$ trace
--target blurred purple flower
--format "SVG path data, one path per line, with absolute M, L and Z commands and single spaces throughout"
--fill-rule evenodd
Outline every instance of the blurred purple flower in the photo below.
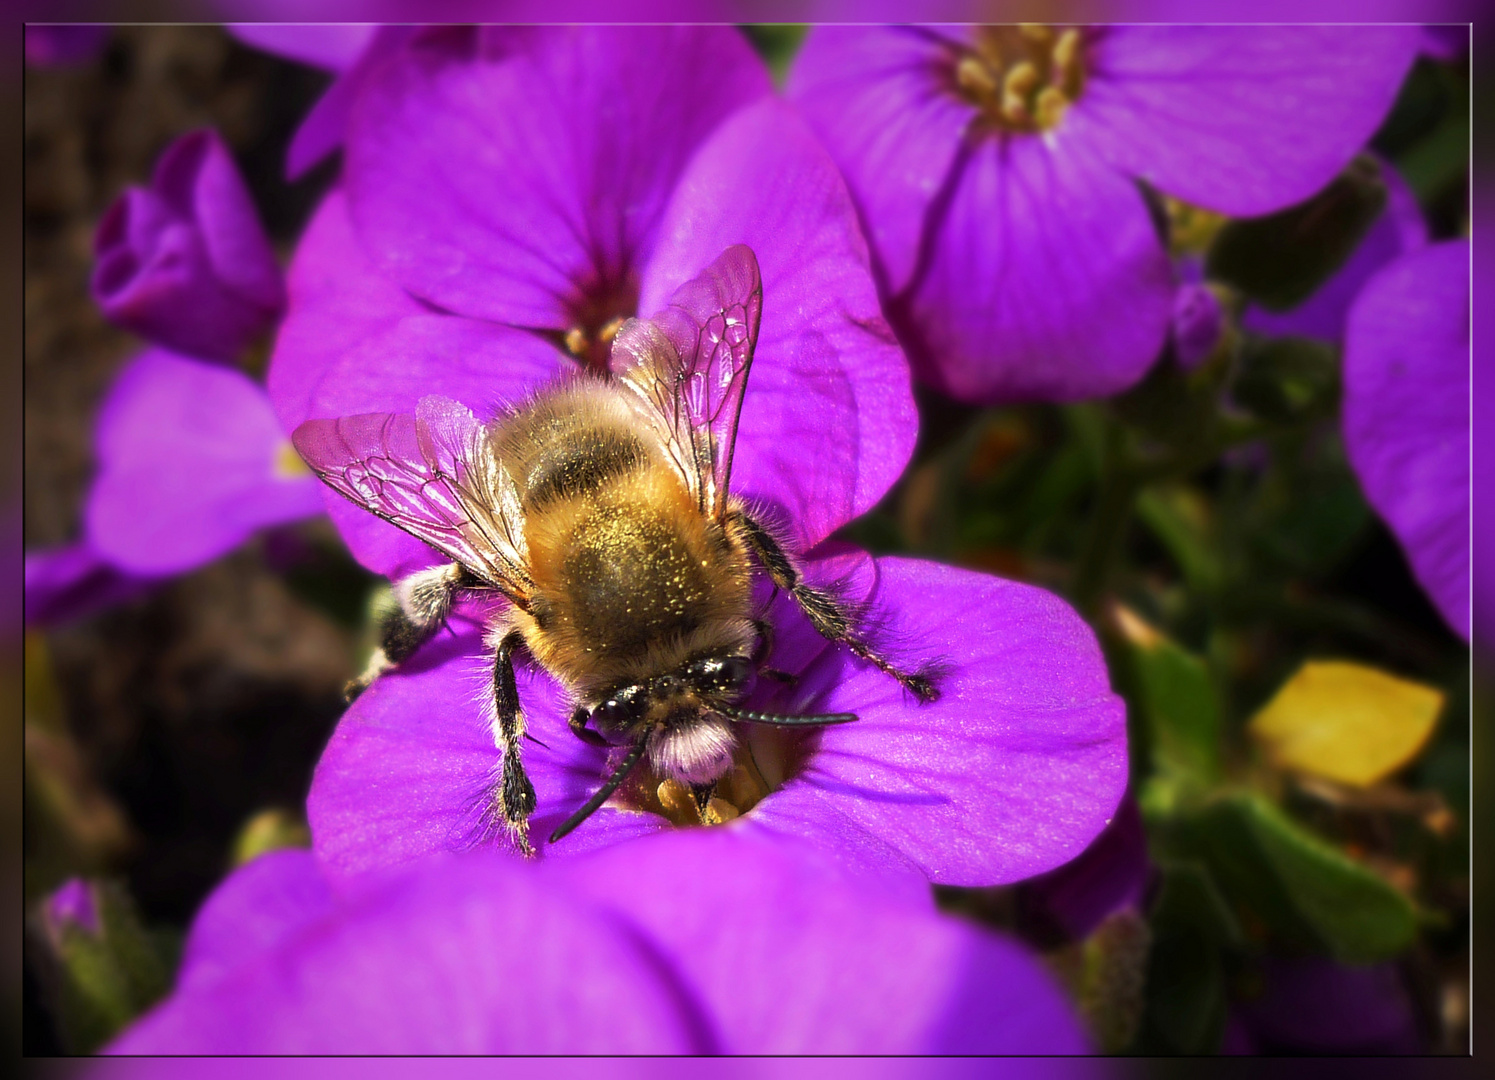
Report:
M 1261 215 L 1300 201 L 1327 183 L 1366 142 L 1390 106 L 1420 42 L 1416 27 L 1137 27 L 820 27 L 812 30 L 791 72 L 790 91 L 845 172 L 878 259 L 883 295 L 920 378 L 953 397 L 985 403 L 1025 399 L 1063 400 L 1110 394 L 1134 383 L 1158 355 L 1168 330 L 1174 294 L 1167 256 L 1134 178 L 1193 204 L 1236 216 Z
M 177 992 L 110 1047 L 114 1053 L 1076 1053 L 1086 1049 L 1077 1021 L 1043 967 L 1015 944 L 934 912 L 928 900 L 870 895 L 839 876 L 751 839 L 715 830 L 623 846 L 587 859 L 535 869 L 485 854 L 432 860 L 403 874 L 364 879 L 340 893 L 321 880 L 314 858 L 302 851 L 270 854 L 241 869 L 206 903 L 189 935 Z
M 69 622 L 142 594 L 157 582 L 158 578 L 127 573 L 102 557 L 87 538 L 61 547 L 27 552 L 24 564 L 24 622 L 29 627 L 47 627 Z
M 1153 875 L 1142 818 L 1134 799 L 1126 796 L 1105 830 L 1074 860 L 1024 883 L 1019 890 L 1019 903 L 1026 922 L 1048 935 L 1056 934 L 1073 941 L 1085 938 L 1111 914 L 1129 908 L 1140 911 Z
M 101 53 L 107 44 L 111 29 L 108 25 L 71 23 L 67 24 L 29 24 L 24 27 L 24 52 L 26 65 L 53 66 L 79 64 L 92 59 Z
M 1426 1053 L 1427 1046 L 1418 1029 L 1413 1003 L 1396 964 L 1387 963 L 1365 966 L 1347 966 L 1322 957 L 1267 957 L 1263 959 L 1257 972 L 1261 982 L 1259 993 L 1236 1006 L 1227 1035 L 1227 1052 L 1263 1054 L 1325 1054 L 1374 1055 Z
M 598 332 L 615 317 L 652 312 L 733 242 L 751 245 L 763 270 L 764 316 L 733 458 L 733 490 L 771 511 L 803 553 L 879 501 L 907 464 L 917 427 L 905 361 L 881 316 L 856 215 L 836 169 L 790 107 L 767 96 L 767 74 L 733 29 L 563 29 L 428 34 L 379 67 L 353 105 L 343 193 L 328 198 L 303 238 L 290 275 L 291 304 L 270 369 L 270 393 L 287 431 L 309 417 L 413 411 L 420 397 L 442 393 L 485 415 L 577 365 L 526 327 L 569 339 L 580 360 L 601 367 L 607 352 Z M 1083 848 L 1111 816 L 1125 783 L 1125 722 L 1091 631 L 1056 597 L 998 579 L 907 560 L 831 559 L 822 551 L 807 569 L 823 586 L 852 572 L 851 599 L 868 599 L 917 658 L 951 662 L 940 703 L 915 708 L 895 682 L 834 650 L 780 597 L 774 664 L 802 675 L 784 708 L 857 711 L 862 721 L 813 738 L 742 828 L 793 835 L 857 866 L 912 871 L 960 885 L 1015 880 L 1060 864 Z M 498 759 L 474 696 L 482 650 L 474 625 L 455 621 L 456 635 L 436 641 L 354 703 L 320 764 L 308 807 L 317 850 L 335 874 L 350 874 L 468 843 L 476 804 Z M 605 770 L 603 754 L 566 732 L 559 689 L 545 673 L 524 670 L 518 686 L 531 731 L 547 744 L 527 757 L 540 798 L 535 831 L 546 831 L 594 791 Z M 361 562 L 394 578 L 440 559 L 429 547 L 329 492 L 331 515 Z M 662 817 L 607 808 L 582 825 L 561 850 L 574 852 L 665 827 Z
M 1288 311 L 1272 312 L 1255 305 L 1248 307 L 1241 322 L 1245 329 L 1276 336 L 1301 336 L 1337 343 L 1344 339 L 1346 315 L 1366 283 L 1384 266 L 1402 256 L 1425 247 L 1428 242 L 1427 226 L 1415 196 L 1400 175 L 1388 161 L 1380 160 L 1380 170 L 1387 189 L 1387 203 L 1382 212 L 1342 267 L 1303 303 Z
M 1225 329 L 1225 314 L 1217 294 L 1204 282 L 1200 262 L 1196 257 L 1183 257 L 1176 262 L 1178 279 L 1173 296 L 1170 331 L 1175 361 L 1185 370 L 1193 370 L 1213 353 Z
M 133 360 L 114 383 L 99 415 L 95 433 L 98 472 L 86 508 L 87 548 L 107 566 L 131 576 L 159 576 L 185 571 L 235 548 L 259 528 L 311 516 L 321 510 L 320 484 L 299 459 L 277 422 L 264 389 L 239 372 L 152 348 Z
M 1469 242 L 1462 240 L 1435 244 L 1391 263 L 1369 281 L 1349 312 L 1345 342 L 1343 422 L 1347 453 L 1369 500 L 1400 541 L 1416 578 L 1450 626 L 1467 641 L 1470 628 L 1470 300 Z
M 229 153 L 216 132 L 206 128 L 178 138 L 159 159 L 150 188 L 130 188 L 109 208 L 95 236 L 96 263 L 92 283 L 93 294 L 109 320 L 175 352 L 229 361 L 277 318 L 286 301 L 282 277 L 247 191 Z
M 54 944 L 60 942 L 64 932 L 71 929 L 77 929 L 94 936 L 99 935 L 102 929 L 96 900 L 90 885 L 82 879 L 71 878 L 47 897 L 42 904 L 42 919 L 46 932 Z

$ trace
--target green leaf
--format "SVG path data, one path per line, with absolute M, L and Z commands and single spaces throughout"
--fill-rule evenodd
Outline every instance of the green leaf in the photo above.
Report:
M 1148 970 L 1141 1040 L 1135 1048 L 1141 1052 L 1212 1053 L 1217 1049 L 1224 1027 L 1226 1008 L 1223 948 L 1240 946 L 1241 930 L 1202 864 L 1173 862 L 1162 865 L 1162 882 L 1150 915 L 1153 943 Z
M 1219 777 L 1220 705 L 1204 661 L 1154 629 L 1129 610 L 1118 606 L 1114 619 L 1129 648 L 1127 660 L 1133 692 L 1130 698 L 1146 728 L 1154 770 L 1166 776 L 1180 777 L 1207 787 Z
M 1397 956 L 1411 944 L 1417 933 L 1416 911 L 1410 899 L 1383 879 L 1330 844 L 1292 821 L 1270 802 L 1254 794 L 1239 793 L 1217 800 L 1179 823 L 1184 846 L 1204 860 L 1233 903 L 1245 909 L 1266 929 L 1289 946 L 1327 952 L 1345 963 L 1369 963 Z
M 1335 349 L 1309 338 L 1252 336 L 1243 346 L 1232 394 L 1235 402 L 1263 419 L 1278 422 L 1290 422 L 1332 413 L 1337 406 L 1339 391 L 1339 366 Z
M 1232 220 L 1221 229 L 1207 255 L 1206 273 L 1209 278 L 1233 286 L 1264 307 L 1278 311 L 1291 309 L 1307 299 L 1342 266 L 1385 207 L 1387 192 L 1375 158 L 1361 154 L 1321 192 L 1302 203 L 1263 217 Z

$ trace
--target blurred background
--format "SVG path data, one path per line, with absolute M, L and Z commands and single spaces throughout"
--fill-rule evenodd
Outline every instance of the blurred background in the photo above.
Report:
M 1466 1052 L 1470 1010 L 1470 654 L 1414 580 L 1400 544 L 1367 504 L 1339 437 L 1338 350 L 1231 329 L 1192 371 L 1167 355 L 1137 388 L 1109 401 L 978 410 L 920 390 L 921 440 L 913 465 L 881 507 L 849 528 L 847 537 L 876 552 L 911 553 L 1043 585 L 1067 597 L 1096 626 L 1130 715 L 1132 803 L 1117 821 L 1136 836 L 1102 837 L 1087 863 L 1020 887 L 941 891 L 947 909 L 1020 934 L 1052 959 L 1105 1050 L 1149 1053 L 1284 1052 Z M 224 558 L 170 579 L 109 583 L 113 602 L 38 621 L 25 634 L 25 899 L 28 913 L 22 1046 L 27 1055 L 89 1050 L 161 990 L 192 913 L 230 867 L 272 847 L 307 843 L 302 807 L 314 764 L 342 709 L 341 690 L 372 646 L 366 615 L 379 581 L 355 565 L 324 518 L 266 530 Z M 247 47 L 210 25 L 115 27 L 77 55 L 27 66 L 24 77 L 24 545 L 28 554 L 55 550 L 82 537 L 82 507 L 95 470 L 93 420 L 115 376 L 143 342 L 105 321 L 89 292 L 95 229 L 126 185 L 145 183 L 164 147 L 187 130 L 211 125 L 231 149 L 283 267 L 310 212 L 337 174 L 333 159 L 293 184 L 283 180 L 285 146 L 332 76 Z M 1407 182 L 1434 241 L 1469 235 L 1469 60 L 1461 50 L 1419 60 L 1371 149 Z M 86 880 L 151 957 L 105 1000 L 79 1002 L 45 902 L 72 879 Z M 1281 733 L 1310 722 L 1291 692 L 1308 661 L 1354 665 L 1342 695 L 1390 749 L 1350 780 L 1332 767 L 1363 735 L 1352 728 L 1323 732 L 1317 752 L 1294 754 Z M 801 31 L 779 26 L 749 32 L 777 73 L 792 59 Z M 1107 892 L 1118 860 L 1137 887 L 1090 918 L 1068 918 L 1073 905 Z M 1388 676 L 1427 692 L 1412 705 L 1377 680 Z M 246 373 L 262 375 L 268 339 L 243 358 Z

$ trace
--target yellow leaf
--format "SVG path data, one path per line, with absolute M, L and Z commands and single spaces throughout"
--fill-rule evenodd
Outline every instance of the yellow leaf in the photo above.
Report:
M 1346 662 L 1307 662 L 1251 721 L 1249 730 L 1264 744 L 1271 759 L 1282 767 L 1358 787 L 1372 785 L 1414 759 L 1429 738 L 1444 702 L 1444 695 L 1436 689 L 1393 676 L 1372 667 Z

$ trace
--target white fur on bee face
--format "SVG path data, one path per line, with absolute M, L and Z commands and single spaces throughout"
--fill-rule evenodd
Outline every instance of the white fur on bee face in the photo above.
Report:
M 687 784 L 704 784 L 716 780 L 731 769 L 736 738 L 728 722 L 712 713 L 702 713 L 698 718 L 676 728 L 657 731 L 650 735 L 647 749 L 652 767 L 657 775 L 673 777 Z

